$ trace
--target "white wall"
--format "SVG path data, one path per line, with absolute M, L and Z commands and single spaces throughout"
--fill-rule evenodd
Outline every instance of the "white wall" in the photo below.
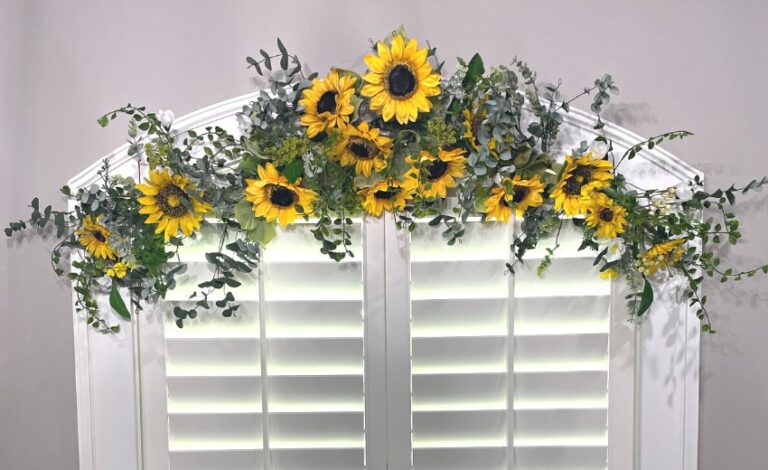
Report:
M 124 129 L 119 125 L 102 130 L 94 122 L 99 114 L 130 101 L 154 109 L 171 108 L 179 115 L 253 89 L 243 58 L 263 47 L 272 49 L 276 35 L 318 71 L 331 65 L 360 68 L 368 37 L 380 37 L 401 23 L 420 39 L 430 39 L 445 59 L 481 51 L 488 63 L 500 63 L 520 54 L 548 80 L 564 79 L 568 92 L 575 92 L 605 71 L 613 74 L 623 91 L 611 117 L 643 135 L 684 128 L 696 133 L 694 139 L 668 148 L 706 173 L 710 186 L 741 182 L 768 173 L 764 111 L 768 106 L 768 2 L 756 0 L 601 1 L 585 0 L 489 1 L 296 1 L 260 7 L 255 1 L 152 0 L 0 0 L 0 217 L 2 221 L 27 215 L 23 207 L 35 196 L 63 205 L 55 190 L 72 175 L 124 141 Z M 47 266 L 49 244 L 27 240 L 2 243 L 0 254 L 0 469 L 75 469 L 77 465 L 72 339 L 68 285 L 54 279 Z M 715 285 L 707 286 L 719 334 L 705 339 L 702 353 L 701 470 L 765 470 L 768 459 L 768 316 L 768 281 L 762 277 L 722 291 Z M 768 249 L 763 242 L 768 223 L 765 192 L 740 204 L 746 242 L 729 251 L 729 261 L 743 267 L 768 258 Z

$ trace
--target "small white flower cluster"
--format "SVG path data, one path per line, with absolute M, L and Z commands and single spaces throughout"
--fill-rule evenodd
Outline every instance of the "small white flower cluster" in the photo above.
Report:
M 668 188 L 659 194 L 653 196 L 650 201 L 652 213 L 657 213 L 662 216 L 669 214 L 674 209 L 676 205 L 689 200 L 693 198 L 693 189 L 689 183 L 681 183 L 679 184 Z
M 637 269 L 641 274 L 648 275 L 652 274 L 658 271 L 659 268 L 666 265 L 666 257 L 663 255 L 659 255 L 654 258 L 650 258 L 641 254 L 634 264 Z

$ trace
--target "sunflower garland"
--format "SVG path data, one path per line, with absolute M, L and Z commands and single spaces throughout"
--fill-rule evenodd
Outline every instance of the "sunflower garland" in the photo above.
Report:
M 488 225 L 520 222 L 511 246 L 513 261 L 506 266 L 511 273 L 543 236 L 556 236 L 567 223 L 582 231 L 582 249 L 592 249 L 603 279 L 622 279 L 632 289 L 627 306 L 636 319 L 644 315 L 652 303 L 653 279 L 666 274 L 687 279 L 687 296 L 705 331 L 712 331 L 705 297 L 698 294 L 704 276 L 732 282 L 768 271 L 768 265 L 745 271 L 723 268 L 715 249 L 740 240 L 739 223 L 731 209 L 738 197 L 768 184 L 768 177 L 724 190 L 706 191 L 699 179 L 670 188 L 641 190 L 631 185 L 620 172 L 621 163 L 665 141 L 691 136 L 687 131 L 668 132 L 637 143 L 618 156 L 613 142 L 601 135 L 564 152 L 558 129 L 573 100 L 562 99 L 558 84 L 536 84 L 536 74 L 522 60 L 486 70 L 480 55 L 458 60 L 455 74 L 444 76 L 435 52 L 399 31 L 375 43 L 374 51 L 365 56 L 366 71 L 334 69 L 321 78 L 303 73 L 301 62 L 278 39 L 278 55 L 260 51 L 261 59 L 247 58 L 249 64 L 270 86 L 236 116 L 240 131 L 236 136 L 221 128 L 176 131 L 170 111 L 154 113 L 129 105 L 102 116 L 98 122 L 105 127 L 120 114 L 128 117 L 129 152 L 144 171 L 143 183 L 111 174 L 108 160 L 99 172 L 101 183 L 87 188 L 61 188 L 76 209 L 60 212 L 33 199 L 31 218 L 11 223 L 5 231 L 9 237 L 28 228 L 40 230 L 53 223 L 60 241 L 51 255 L 55 272 L 75 282 L 76 305 L 93 327 L 114 332 L 120 327 L 105 322 L 95 296 L 109 288 L 111 307 L 123 318 L 131 317 L 126 305 L 137 307 L 164 297 L 185 265 L 173 261 L 180 246 L 197 236 L 204 224 L 220 228 L 219 250 L 205 254 L 214 269 L 212 278 L 199 284 L 193 307 L 174 307 L 178 326 L 215 305 L 228 318 L 240 308 L 230 288 L 239 285 L 236 277 L 258 268 L 261 250 L 277 233 L 276 226 L 287 227 L 301 218 L 311 224 L 321 252 L 338 261 L 351 255 L 351 217 L 392 215 L 402 229 L 413 230 L 421 220 L 441 229 L 449 245 L 461 240 L 469 217 Z M 599 114 L 617 89 L 612 77 L 604 74 L 580 96 L 592 95 L 591 109 Z M 65 249 L 81 253 L 68 274 L 61 262 Z M 701 217 L 710 208 L 722 219 L 714 224 Z M 545 276 L 551 250 L 536 271 Z M 120 291 L 129 291 L 130 302 L 123 302 Z M 595 129 L 603 128 L 598 114 Z

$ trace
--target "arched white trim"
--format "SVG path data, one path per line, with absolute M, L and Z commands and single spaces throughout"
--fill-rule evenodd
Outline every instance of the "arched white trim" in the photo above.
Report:
M 656 303 L 640 328 L 631 329 L 620 315 L 615 315 L 612 327 L 611 354 L 621 371 L 612 377 L 611 399 L 633 395 L 633 405 L 620 405 L 621 414 L 626 414 L 626 420 L 613 420 L 608 425 L 616 444 L 609 456 L 609 470 L 693 470 L 697 469 L 699 376 L 699 322 L 679 297 Z M 143 469 L 141 444 L 142 416 L 134 410 L 141 409 L 141 375 L 137 366 L 141 361 L 137 344 L 141 326 L 134 315 L 134 323 L 125 326 L 121 335 L 102 335 L 94 332 L 81 321 L 74 321 L 77 397 L 81 470 L 134 470 Z M 646 187 L 664 187 L 702 176 L 701 172 L 657 146 L 642 152 L 634 159 L 623 164 L 622 172 L 631 182 Z M 260 94 L 256 92 L 240 96 L 191 113 L 176 120 L 172 128 L 178 133 L 215 124 L 233 132 L 236 128 L 234 116 Z M 573 144 L 594 138 L 593 115 L 573 108 L 564 118 L 563 129 Z M 105 156 L 115 172 L 139 178 L 137 162 L 128 154 L 128 146 L 124 145 Z M 619 152 L 645 139 L 621 127 L 606 122 L 604 132 Z M 101 159 L 71 179 L 68 184 L 74 189 L 97 183 Z M 623 302 L 622 285 L 615 287 L 617 302 Z M 670 296 L 676 290 L 664 287 L 658 291 Z M 106 303 L 103 311 L 110 312 Z M 628 356 L 636 359 L 627 363 Z

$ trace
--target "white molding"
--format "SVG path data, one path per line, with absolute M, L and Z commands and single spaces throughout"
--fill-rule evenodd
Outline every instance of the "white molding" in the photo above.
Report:
M 698 449 L 699 323 L 683 302 L 673 312 L 665 311 L 660 304 L 649 315 L 638 334 L 639 357 L 635 392 L 639 398 L 638 423 L 641 428 L 638 447 L 640 462 L 633 470 L 696 470 Z M 136 470 L 140 464 L 138 455 L 140 444 L 134 437 L 139 431 L 140 423 L 133 414 L 115 413 L 116 409 L 139 404 L 139 398 L 132 393 L 137 385 L 133 368 L 132 326 L 124 323 L 124 332 L 114 338 L 98 336 L 80 319 L 76 319 L 74 327 L 80 470 Z M 622 164 L 622 171 L 629 180 L 639 185 L 656 186 L 671 185 L 703 174 L 661 148 L 657 146 L 638 154 L 635 159 Z M 210 125 L 220 125 L 234 132 L 234 115 L 260 94 L 256 92 L 240 96 L 191 113 L 176 120 L 172 129 L 177 133 Z M 111 377 L 124 377 L 128 389 L 125 396 L 115 396 L 113 406 L 107 407 L 102 394 L 106 393 L 104 377 L 94 380 L 105 369 L 94 364 L 96 358 L 113 358 Z M 572 137 L 574 143 L 594 134 L 593 117 L 588 113 L 573 109 L 564 116 L 562 129 Z M 606 122 L 604 132 L 617 149 L 626 148 L 645 139 L 621 127 Z M 104 157 L 108 159 L 114 171 L 139 176 L 126 144 Z M 97 172 L 102 163 L 101 159 L 70 180 L 69 184 L 74 190 L 98 182 Z M 106 467 L 104 450 L 110 446 L 123 446 Z M 673 390 L 658 372 L 658 368 L 668 366 L 674 385 Z M 669 348 L 660 336 L 665 330 L 674 347 Z M 392 220 L 386 226 L 387 240 L 395 226 Z M 117 442 L 104 442 L 114 436 L 122 436 Z M 662 455 L 668 456 L 662 465 L 657 459 Z M 389 431 L 389 438 L 404 438 Z M 104 429 L 113 429 L 114 433 L 101 434 Z M 648 407 L 659 407 L 662 412 L 658 413 Z M 390 385 L 398 382 L 390 377 L 387 381 Z M 684 359 L 677 363 L 675 354 Z M 386 324 L 387 331 L 396 326 Z

